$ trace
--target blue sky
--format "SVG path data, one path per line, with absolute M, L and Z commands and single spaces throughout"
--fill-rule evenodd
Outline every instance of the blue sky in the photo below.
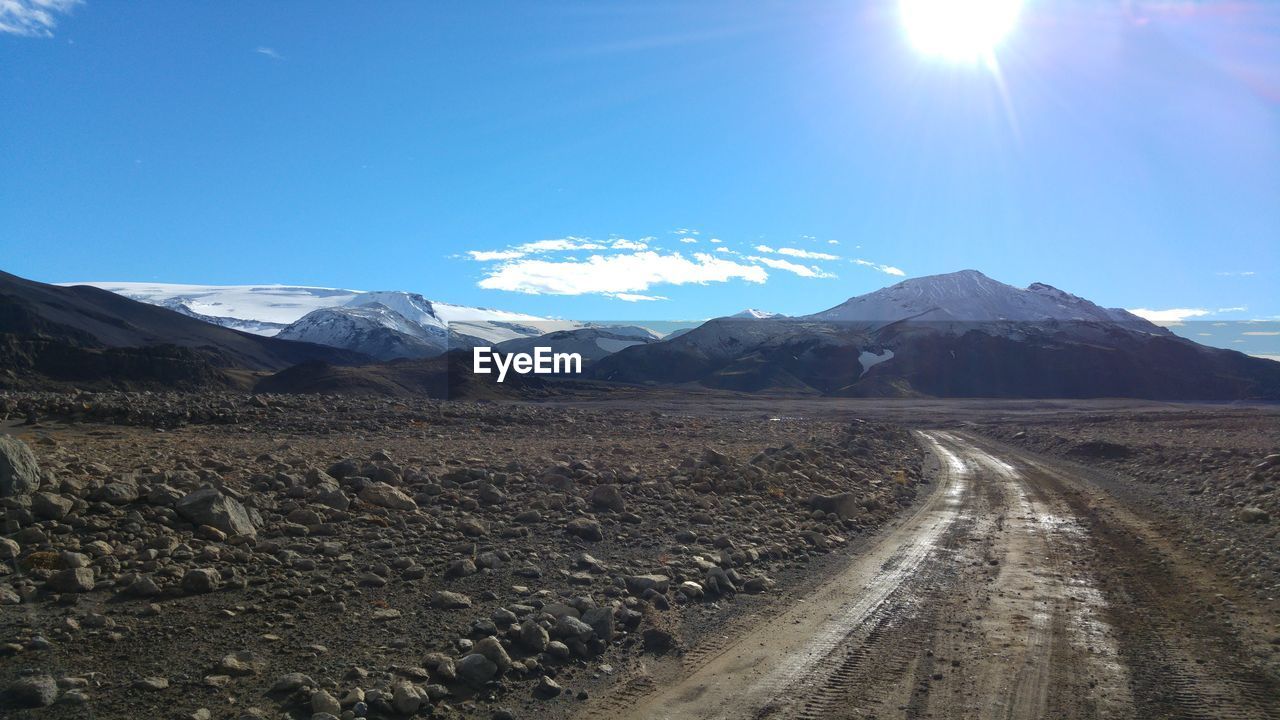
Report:
M 206 3 L 7 0 L 0 16 L 0 269 L 37 279 L 296 284 L 417 291 L 435 299 L 575 318 L 698 318 L 755 307 L 788 313 L 813 312 L 903 278 L 973 267 L 1017 286 L 1041 280 L 1109 306 L 1183 311 L 1206 321 L 1280 316 L 1280 3 L 1027 0 L 991 62 L 957 61 L 922 53 L 905 31 L 899 2 L 371 3 Z

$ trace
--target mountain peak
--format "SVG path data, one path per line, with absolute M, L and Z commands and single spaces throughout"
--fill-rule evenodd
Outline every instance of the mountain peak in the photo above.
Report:
M 1122 310 L 1106 309 L 1084 299 L 1043 283 L 1035 283 L 1023 289 L 997 281 L 976 270 L 967 269 L 955 272 L 909 279 L 889 287 L 856 297 L 826 311 L 808 317 L 819 320 L 861 322 L 894 322 L 904 320 L 947 322 L 1011 322 L 1076 321 L 1132 324 L 1139 319 Z
M 767 319 L 783 317 L 781 313 L 766 311 L 753 308 L 748 308 L 744 310 L 726 317 L 734 319 Z

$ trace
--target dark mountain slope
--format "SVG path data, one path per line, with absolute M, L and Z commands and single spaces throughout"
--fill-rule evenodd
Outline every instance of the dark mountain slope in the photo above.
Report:
M 278 370 L 301 362 L 318 361 L 345 364 L 367 362 L 368 358 L 357 353 L 316 345 L 262 337 L 213 325 L 170 310 L 130 300 L 114 293 L 87 286 L 63 287 L 34 282 L 0 271 L 0 364 L 7 372 L 6 384 L 39 384 L 41 379 L 82 383 L 103 383 L 127 386 L 195 386 L 232 383 L 225 370 Z

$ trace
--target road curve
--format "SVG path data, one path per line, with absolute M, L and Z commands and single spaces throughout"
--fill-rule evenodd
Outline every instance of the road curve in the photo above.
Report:
M 608 716 L 667 720 L 727 718 L 1217 718 L 1280 718 L 1280 684 L 1222 655 L 1223 647 L 1186 636 L 1191 630 L 1173 621 L 1140 628 L 1132 591 L 1103 590 L 1091 569 L 1100 559 L 1096 529 L 1105 542 L 1111 538 L 1085 497 L 1084 483 L 1038 457 L 959 433 L 935 431 L 917 434 L 935 473 L 937 488 L 911 516 L 875 540 L 842 571 L 804 599 L 742 634 L 717 653 L 687 655 L 675 682 L 640 684 L 646 691 L 609 706 Z M 1152 667 L 1177 685 L 1177 692 L 1161 693 Z M 1118 563 L 1128 561 L 1119 545 L 1102 552 Z M 1150 610 L 1175 615 L 1179 609 L 1170 604 Z M 1125 608 L 1113 608 L 1109 594 L 1115 594 Z

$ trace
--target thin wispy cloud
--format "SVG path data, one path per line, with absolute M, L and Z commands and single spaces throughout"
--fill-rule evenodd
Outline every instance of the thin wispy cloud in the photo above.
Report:
M 31 37 L 52 37 L 60 16 L 69 14 L 76 6 L 82 4 L 82 0 L 0 0 L 0 33 Z
M 667 300 L 668 298 L 664 296 L 658 296 L 630 293 L 613 293 L 608 296 L 628 302 L 639 302 Z
M 265 56 L 274 60 L 284 60 L 284 57 L 273 48 L 264 46 L 259 46 L 255 48 L 254 52 Z
M 490 261 L 507 260 L 523 257 L 525 253 L 517 250 L 495 251 L 483 251 L 471 250 L 467 252 L 473 260 L 484 262 Z
M 1218 276 L 1229 277 L 1248 277 L 1256 275 L 1256 271 L 1221 271 L 1214 274 Z
M 806 259 L 821 260 L 839 260 L 839 256 L 827 253 L 817 252 L 788 247 L 777 248 L 777 254 Z
M 831 278 L 835 276 L 816 266 L 807 266 L 777 258 L 769 258 L 749 255 L 748 260 L 768 266 L 768 267 L 793 273 L 801 277 L 812 278 Z
M 690 244 L 695 244 L 699 242 L 697 238 L 691 237 L 683 237 L 679 239 L 681 243 Z
M 906 275 L 904 271 L 894 266 L 876 263 L 860 258 L 852 261 L 857 265 L 870 268 L 889 275 L 901 277 Z

